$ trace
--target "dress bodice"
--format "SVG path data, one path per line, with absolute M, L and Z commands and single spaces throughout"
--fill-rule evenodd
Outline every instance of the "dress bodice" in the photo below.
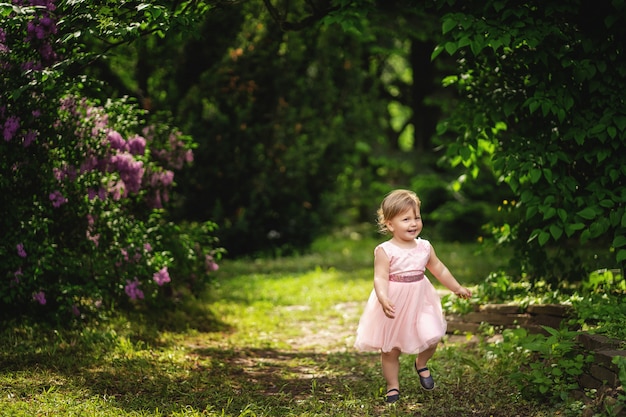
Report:
M 382 243 L 376 247 L 375 252 L 380 246 L 388 257 L 390 262 L 389 274 L 394 276 L 415 275 L 423 275 L 431 253 L 431 246 L 428 240 L 416 238 L 414 248 L 406 249 L 398 246 L 390 240 Z

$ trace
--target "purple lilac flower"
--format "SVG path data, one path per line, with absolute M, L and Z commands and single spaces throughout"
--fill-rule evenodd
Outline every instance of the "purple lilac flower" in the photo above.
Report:
M 98 165 L 98 159 L 96 156 L 92 155 L 87 157 L 86 157 L 80 167 L 80 172 L 83 173 L 91 171 L 95 169 Z
M 86 191 L 88 192 L 88 197 L 89 201 L 91 201 L 98 197 L 98 193 L 97 190 L 93 189 L 94 188 L 90 188 Z
M 134 281 L 126 280 L 127 284 L 125 287 L 125 291 L 129 298 L 133 300 L 139 299 L 143 299 L 144 295 L 142 291 L 138 288 L 141 284 L 136 277 L 135 277 Z
M 125 152 L 113 156 L 111 159 L 111 163 L 119 173 L 120 177 L 126 186 L 123 196 L 126 196 L 128 192 L 136 193 L 140 191 L 142 179 L 145 171 L 143 166 L 143 162 L 135 160 L 133 156 L 129 153 Z
M 56 180 L 60 182 L 67 178 L 73 181 L 77 178 L 77 173 L 76 168 L 66 164 L 63 164 L 63 166 L 59 168 L 53 168 L 53 174 Z
M 126 195 L 126 193 L 123 181 L 118 181 L 114 182 L 110 182 L 109 185 L 108 191 L 109 193 L 112 197 L 114 201 L 119 201 L 122 197 Z
M 163 267 L 163 268 L 154 274 L 153 277 L 154 281 L 160 286 L 164 285 L 166 283 L 171 282 L 171 279 L 169 275 L 167 267 Z
M 27 255 L 26 251 L 24 249 L 24 245 L 21 243 L 20 243 L 16 245 L 18 256 L 25 258 Z
M 108 132 L 107 136 L 107 140 L 109 141 L 111 148 L 123 151 L 127 150 L 127 145 L 126 141 L 122 138 L 121 134 L 116 131 L 112 130 Z
M 9 52 L 9 48 L 5 45 L 6 41 L 6 33 L 1 27 L 0 29 L 0 52 Z
M 27 61 L 21 65 L 22 69 L 24 72 L 31 71 L 39 71 L 43 69 L 43 67 L 40 62 L 31 61 Z
M 142 137 L 138 135 L 128 139 L 128 148 L 131 154 L 136 155 L 144 155 L 146 146 L 146 140 Z
M 100 234 L 93 234 L 88 230 L 87 229 L 86 234 L 87 239 L 93 243 L 95 247 L 98 247 L 99 245 Z
M 160 172 L 152 172 L 150 178 L 150 185 L 156 188 L 161 186 L 164 187 L 169 187 L 173 183 L 174 177 L 174 173 L 169 170 L 165 170 Z
M 159 209 L 163 208 L 160 191 L 156 190 L 152 196 L 150 196 L 146 197 L 147 202 L 150 207 L 152 208 Z
M 39 292 L 34 294 L 33 295 L 33 300 L 37 301 L 38 302 L 42 305 L 45 305 L 47 301 L 46 302 L 45 293 L 42 291 Z
M 37 135 L 37 132 L 33 130 L 29 130 L 24 136 L 23 146 L 25 147 L 25 148 L 30 146 L 36 139 Z
M 20 280 L 23 275 L 22 269 L 20 266 L 14 273 L 14 278 L 12 282 L 12 284 L 16 284 L 15 285 L 20 283 Z
M 152 251 L 152 247 L 150 243 L 145 243 L 144 245 L 144 249 L 146 252 L 150 252 Z
M 69 113 L 73 114 L 77 114 L 77 105 L 75 97 L 71 96 L 67 96 L 61 100 L 60 106 L 60 110 L 69 112 Z
M 205 266 L 207 270 L 207 271 L 212 272 L 219 270 L 219 266 L 215 261 L 212 255 L 206 255 L 205 260 Z
M 47 43 L 45 43 L 39 47 L 39 52 L 44 61 L 48 62 L 52 62 L 56 60 L 57 59 L 57 55 L 54 51 L 51 44 Z
M 79 317 L 80 315 L 80 311 L 76 305 L 72 305 L 71 311 L 74 316 Z
M 57 208 L 64 204 L 68 202 L 68 201 L 63 195 L 60 191 L 56 190 L 55 191 L 49 194 L 49 198 L 52 202 L 53 207 Z
M 3 135 L 5 141 L 10 141 L 14 136 L 20 126 L 20 121 L 19 117 L 15 116 L 9 116 L 6 120 L 4 124 L 4 128 Z

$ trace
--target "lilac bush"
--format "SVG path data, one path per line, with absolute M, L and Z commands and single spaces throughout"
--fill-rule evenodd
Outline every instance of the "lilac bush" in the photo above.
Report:
M 54 0 L 13 0 L 12 4 L 0 4 L 0 160 L 0 196 L 1 217 L 0 262 L 3 280 L 0 284 L 0 300 L 15 314 L 42 309 L 75 317 L 108 306 L 132 306 L 138 303 L 162 305 L 174 289 L 194 288 L 215 270 L 221 252 L 213 235 L 215 225 L 210 222 L 199 225 L 177 225 L 168 221 L 165 206 L 169 201 L 176 171 L 193 161 L 193 140 L 176 129 L 159 122 L 127 100 L 121 99 L 101 103 L 84 96 L 81 90 L 83 78 L 69 75 L 68 69 L 81 52 L 69 19 L 65 20 Z

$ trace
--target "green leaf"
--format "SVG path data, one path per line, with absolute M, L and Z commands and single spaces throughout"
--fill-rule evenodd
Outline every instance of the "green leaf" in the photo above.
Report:
M 585 225 L 582 223 L 576 223 L 572 224 L 566 224 L 564 227 L 565 232 L 568 237 L 571 237 L 576 231 L 584 229 Z
M 617 128 L 614 126 L 608 126 L 607 128 L 607 132 L 610 138 L 613 139 L 617 136 Z
M 615 237 L 612 243 L 612 246 L 615 248 L 619 248 L 623 246 L 626 246 L 626 236 L 620 235 L 619 235 Z
M 550 232 L 554 240 L 556 241 L 562 236 L 563 230 L 562 228 L 554 224 L 553 223 L 550 227 Z
M 526 211 L 526 219 L 530 219 L 536 215 L 538 211 L 538 207 L 534 205 L 533 206 L 529 206 Z
M 615 206 L 615 202 L 613 200 L 605 199 L 599 202 L 600 207 L 601 206 L 607 208 L 611 208 Z
M 596 213 L 595 212 L 592 208 L 588 207 L 584 209 L 578 212 L 577 211 L 577 215 L 587 220 L 591 220 L 595 218 L 596 217 Z
M 548 241 L 550 238 L 550 234 L 544 231 L 539 232 L 538 241 L 540 245 L 540 246 L 544 246 Z
M 547 207 L 544 211 L 544 213 L 543 220 L 547 220 L 555 216 L 556 214 L 556 209 L 552 207 Z
M 542 170 L 543 175 L 549 183 L 552 183 L 552 177 L 553 179 L 552 172 L 550 169 L 545 168 Z
M 543 172 L 539 169 L 532 169 L 530 172 L 530 177 L 531 181 L 533 184 L 538 182 L 541 177 L 542 173 Z
M 447 42 L 444 47 L 446 51 L 449 55 L 453 55 L 457 50 L 457 44 L 454 42 Z
M 591 235 L 589 229 L 584 229 L 580 236 L 580 242 L 583 244 L 587 242 L 590 239 Z
M 471 44 L 471 41 L 469 37 L 467 36 L 462 36 L 458 41 L 457 46 L 459 49 L 463 47 L 467 46 Z
M 452 16 L 448 16 L 450 17 L 444 17 L 444 19 L 442 25 L 442 33 L 445 34 L 449 32 L 456 27 L 457 27 L 457 23 L 456 19 L 453 19 Z
M 538 100 L 534 100 L 530 102 L 528 106 L 531 114 L 535 112 L 541 105 L 541 102 Z
M 622 131 L 626 130 L 626 116 L 619 115 L 615 117 L 614 121 L 620 131 Z
M 618 251 L 616 257 L 617 262 L 622 262 L 626 261 L 626 250 L 624 249 L 622 249 Z
M 473 54 L 477 56 L 481 51 L 484 47 L 484 39 L 478 38 L 480 37 L 475 37 L 473 41 L 471 42 L 470 46 Z
M 431 55 L 431 61 L 434 61 L 440 54 L 444 49 L 445 48 L 440 45 L 437 45 L 434 49 Z

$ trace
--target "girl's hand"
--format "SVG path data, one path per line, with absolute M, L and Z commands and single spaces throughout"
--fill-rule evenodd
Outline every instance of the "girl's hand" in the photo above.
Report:
M 471 298 L 472 294 L 470 290 L 464 287 L 462 287 L 457 291 L 454 293 L 459 297 L 464 299 L 468 299 Z
M 389 299 L 385 299 L 383 300 L 379 300 L 380 303 L 382 307 L 384 313 L 387 317 L 391 318 L 395 318 L 395 306 L 391 303 Z

